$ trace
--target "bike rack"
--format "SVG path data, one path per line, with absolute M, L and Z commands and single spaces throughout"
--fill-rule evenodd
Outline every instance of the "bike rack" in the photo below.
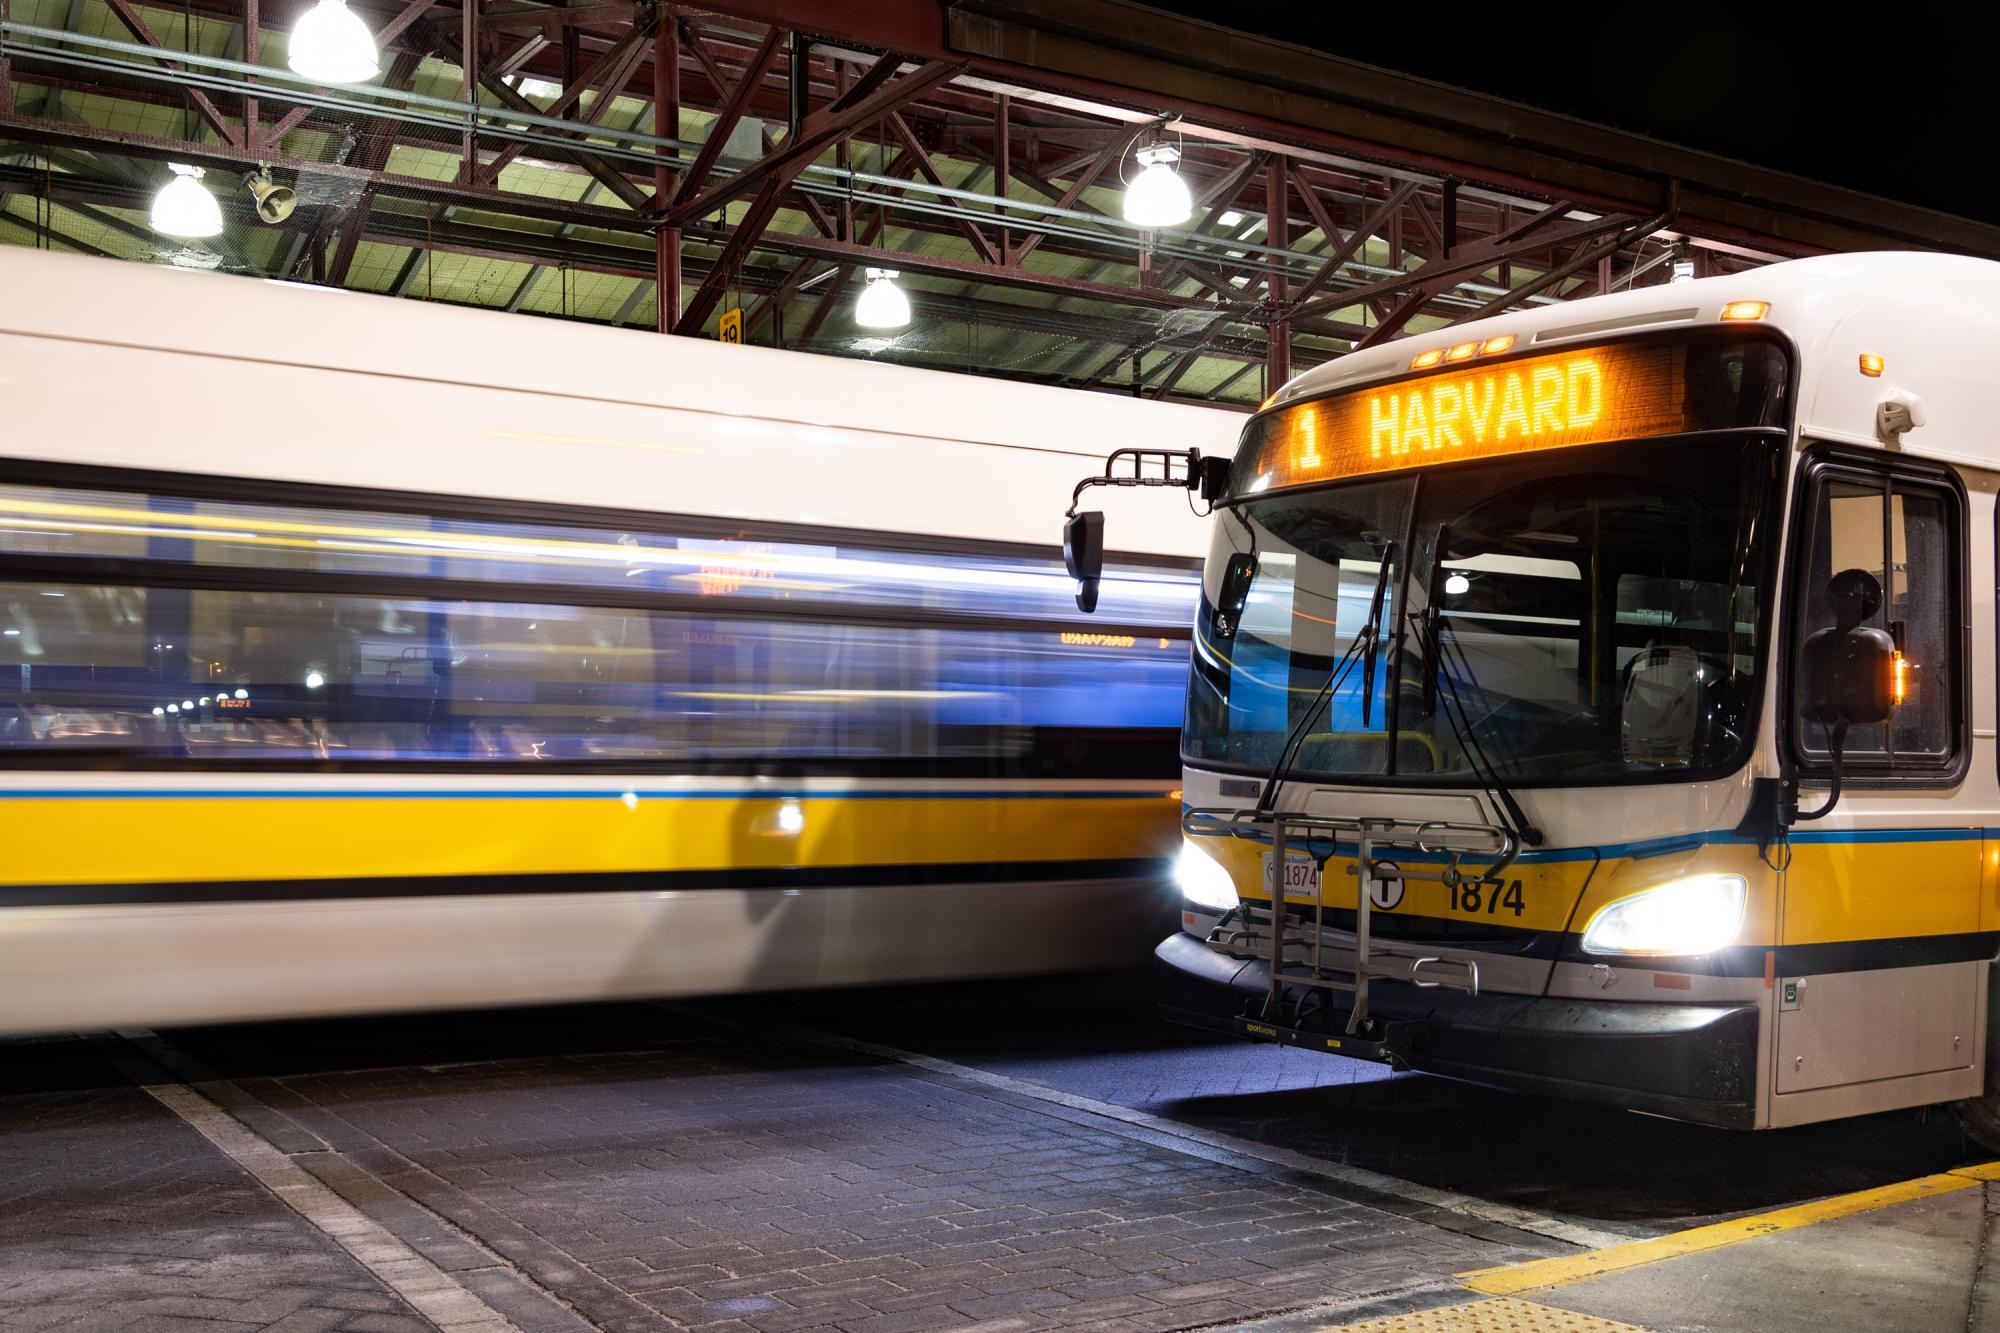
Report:
M 1228 836 L 1270 845 L 1264 884 L 1272 897 L 1264 912 L 1268 934 L 1258 931 L 1258 906 L 1243 902 L 1237 909 L 1239 926 L 1219 925 L 1206 942 L 1232 957 L 1267 959 L 1270 977 L 1261 1023 L 1243 1019 L 1236 1026 L 1247 1035 L 1311 1046 L 1322 1042 L 1282 1022 L 1285 986 L 1301 986 L 1353 993 L 1354 1001 L 1343 1039 L 1324 1039 L 1326 1047 L 1378 1058 L 1392 1058 L 1394 1043 L 1378 1036 L 1369 1012 L 1369 989 L 1372 979 L 1400 980 L 1422 987 L 1444 987 L 1478 994 L 1479 982 L 1477 962 L 1391 954 L 1373 948 L 1370 882 L 1388 877 L 1439 882 L 1449 887 L 1499 878 L 1520 850 L 1514 833 L 1495 825 L 1373 817 L 1324 816 L 1245 809 L 1192 809 L 1182 813 L 1182 829 L 1191 836 Z M 1325 958 L 1324 865 L 1344 843 L 1356 848 L 1357 895 L 1354 962 L 1351 979 L 1329 974 Z M 1296 843 L 1320 865 L 1322 885 L 1314 900 L 1311 937 L 1292 927 L 1283 889 L 1287 852 Z M 1295 945 L 1310 958 L 1310 970 L 1287 970 L 1287 949 Z M 1424 861 L 1389 865 L 1384 853 L 1418 853 Z M 1463 867 L 1466 861 L 1485 862 L 1485 869 L 1471 874 Z

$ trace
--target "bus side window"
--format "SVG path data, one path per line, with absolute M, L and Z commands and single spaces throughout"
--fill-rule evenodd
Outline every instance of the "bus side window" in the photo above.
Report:
M 1844 745 L 1845 765 L 1861 774 L 1938 775 L 1954 768 L 1962 756 L 1960 678 L 1963 541 L 1960 496 L 1945 481 L 1913 476 L 1902 470 L 1877 473 L 1843 467 L 1821 468 L 1814 476 L 1793 586 L 1799 602 L 1793 640 L 1795 685 L 1797 648 L 1811 633 L 1836 623 L 1827 588 L 1837 573 L 1860 569 L 1877 579 L 1884 591 L 1883 603 L 1865 624 L 1891 633 L 1906 661 L 1906 696 L 1886 723 L 1850 728 Z M 1795 750 L 1808 765 L 1825 764 L 1828 737 L 1822 725 L 1803 716 L 1802 700 L 1793 690 L 1791 727 Z

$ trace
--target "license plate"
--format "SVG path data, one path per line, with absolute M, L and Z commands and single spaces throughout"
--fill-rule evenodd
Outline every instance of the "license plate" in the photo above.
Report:
M 1314 902 L 1318 900 L 1321 886 L 1321 867 L 1314 859 L 1301 853 L 1288 853 L 1284 859 L 1282 878 L 1284 899 Z M 1267 891 L 1279 874 L 1274 853 L 1266 853 L 1264 857 L 1265 886 Z

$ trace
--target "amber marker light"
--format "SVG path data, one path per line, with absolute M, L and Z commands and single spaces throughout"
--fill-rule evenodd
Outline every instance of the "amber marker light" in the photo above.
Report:
M 1770 308 L 1768 301 L 1732 301 L 1723 307 L 1721 318 L 1728 321 L 1758 321 L 1766 317 Z
M 1478 353 L 1480 345 L 1477 341 L 1471 341 L 1452 346 L 1446 355 L 1446 360 L 1455 362 L 1470 359 Z
M 1859 369 L 1863 375 L 1871 377 L 1881 377 L 1885 368 L 1885 363 L 1882 357 L 1874 354 L 1862 353 L 1859 357 Z
M 1501 335 L 1487 339 L 1480 346 L 1480 355 L 1495 355 L 1509 351 L 1515 343 L 1515 336 L 1511 335 Z
M 1893 704 L 1899 707 L 1905 702 L 1908 692 L 1908 663 L 1904 654 L 1899 650 L 1893 654 L 1891 666 L 1891 699 Z
M 1439 364 L 1444 358 L 1444 350 L 1434 348 L 1418 355 L 1411 361 L 1410 366 L 1412 370 L 1419 370 L 1431 368 Z

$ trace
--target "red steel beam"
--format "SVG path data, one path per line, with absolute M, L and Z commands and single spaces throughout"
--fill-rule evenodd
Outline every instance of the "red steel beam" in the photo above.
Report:
M 661 219 L 668 225 L 680 225 L 714 211 L 774 177 L 781 177 L 788 183 L 826 147 L 866 123 L 878 119 L 954 74 L 958 67 L 940 63 L 922 66 L 899 78 L 880 77 L 866 93 L 874 69 L 845 94 L 846 104 L 838 100 L 807 118 L 796 141 L 789 139 L 781 149 L 718 185 L 671 203 Z M 888 65 L 894 74 L 893 58 L 885 58 L 876 68 Z
M 155 35 L 130 0 L 104 0 L 117 18 L 141 44 L 169 53 L 160 62 L 168 68 L 183 72 L 187 69 L 183 62 L 170 58 L 171 53 Z M 229 145 L 241 148 L 243 140 L 239 130 L 228 122 L 218 107 L 199 89 L 189 86 L 180 90 L 208 125 Z
M 573 122 L 580 127 L 597 125 L 614 104 L 615 90 L 623 88 L 634 71 L 650 54 L 649 43 L 657 24 L 657 17 L 649 15 L 645 17 L 616 43 L 604 52 L 588 71 L 569 81 L 556 101 L 541 114 L 559 118 L 578 105 L 586 92 L 596 89 L 599 93 L 588 114 Z M 526 149 L 526 143 L 505 144 L 494 158 L 479 170 L 486 183 L 496 183 L 503 169 Z
M 931 161 L 928 153 L 900 113 L 891 111 L 887 118 L 888 126 L 910 156 L 924 179 L 934 186 L 943 186 L 945 182 Z M 972 247 L 988 264 L 1004 263 L 1004 232 L 1001 246 L 997 248 L 975 222 L 961 218 L 957 223 L 960 233 Z
M 707 137 L 689 167 L 683 171 L 673 193 L 669 195 L 656 194 L 654 203 L 665 209 L 699 191 L 724 150 L 730 134 L 741 118 L 752 94 L 761 82 L 772 56 L 785 40 L 785 31 L 774 27 L 769 30 L 756 50 L 742 68 L 735 83 L 711 124 Z M 691 39 L 691 44 L 699 47 L 699 42 Z

